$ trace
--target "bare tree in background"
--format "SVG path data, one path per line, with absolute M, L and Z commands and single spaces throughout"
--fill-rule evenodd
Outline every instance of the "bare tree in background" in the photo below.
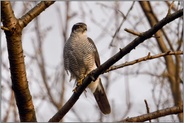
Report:
M 1 64 L 2 70 L 2 81 L 1 85 L 2 91 L 1 110 L 2 114 L 1 118 L 3 122 L 34 121 L 48 121 L 55 113 L 61 109 L 71 95 L 73 86 L 69 82 L 69 76 L 64 71 L 62 54 L 64 44 L 68 37 L 71 30 L 71 24 L 77 18 L 85 22 L 87 21 L 88 31 L 97 29 L 101 32 L 94 37 L 95 44 L 99 47 L 98 49 L 102 63 L 118 52 L 119 48 L 123 48 L 137 37 L 141 37 L 143 32 L 153 27 L 165 17 L 182 9 L 180 1 L 176 2 L 122 2 L 118 1 L 110 2 L 94 2 L 94 4 L 104 16 L 100 19 L 95 15 L 99 15 L 92 6 L 90 2 L 67 2 L 1 2 L 1 18 L 2 26 L 1 38 L 4 45 L 1 46 L 1 55 L 3 59 Z M 66 116 L 60 121 L 68 121 L 64 119 L 83 122 L 90 121 L 131 121 L 126 117 L 132 117 L 132 114 L 150 114 L 149 116 L 158 115 L 155 120 L 149 121 L 162 121 L 161 116 L 167 116 L 164 120 L 175 122 L 178 121 L 183 121 L 182 100 L 183 85 L 182 76 L 182 65 L 183 61 L 182 57 L 183 43 L 183 21 L 181 17 L 164 26 L 149 39 L 141 44 L 133 51 L 128 54 L 121 60 L 107 70 L 102 76 L 107 94 L 112 108 L 112 113 L 107 116 L 101 114 L 95 103 L 89 101 L 90 96 L 79 98 L 80 102 L 77 106 L 73 106 Z M 141 83 L 148 83 L 153 86 L 148 91 L 152 93 L 152 97 L 141 102 L 144 106 L 140 108 L 137 103 L 133 98 L 139 95 L 133 95 L 132 84 L 132 78 L 137 78 L 140 76 L 145 76 L 149 78 L 149 81 L 143 79 L 142 82 L 137 81 L 142 87 Z M 60 37 L 55 38 L 56 34 L 51 32 L 56 28 L 52 25 L 43 26 L 43 20 L 44 14 L 47 14 L 47 19 L 44 20 L 50 22 L 54 21 L 47 12 L 52 9 L 57 17 L 57 21 L 53 23 L 58 27 L 57 33 Z M 49 56 L 54 48 L 49 48 L 47 43 L 51 42 L 55 43 L 56 38 L 60 49 L 53 55 L 59 57 L 57 62 L 53 59 L 54 64 L 48 62 Z M 87 109 L 81 108 L 87 98 L 92 111 Z M 19 6 L 23 6 L 17 15 Z M 48 41 L 48 37 L 52 34 L 52 39 Z M 29 40 L 23 36 L 30 36 Z M 160 112 L 153 113 L 157 110 L 162 110 Z M 16 12 L 16 17 L 12 11 Z M 177 114 L 177 118 L 172 114 Z M 74 9 L 77 5 L 78 10 Z M 132 121 L 138 121 L 134 118 Z M 134 53 L 139 56 L 135 57 Z M 2 37 L 6 35 L 6 39 Z M 145 121 L 149 119 L 144 119 L 142 120 Z M 165 109 L 170 107 L 174 108 Z M 81 110 L 85 110 L 83 113 Z

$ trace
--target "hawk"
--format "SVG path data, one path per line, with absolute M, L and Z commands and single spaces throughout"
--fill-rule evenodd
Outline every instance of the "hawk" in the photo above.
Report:
M 78 87 L 79 86 L 82 84 L 82 80 L 93 70 L 100 66 L 100 60 L 98 52 L 96 47 L 92 39 L 88 37 L 87 36 L 86 31 L 87 33 L 87 25 L 84 23 L 80 22 L 73 25 L 69 39 L 66 42 L 64 47 L 64 51 L 63 55 L 64 59 L 64 67 L 67 72 L 69 71 L 71 75 L 70 81 L 73 79 L 75 79 Z M 95 82 L 92 81 L 88 86 L 88 87 L 92 92 L 102 113 L 105 114 L 109 114 L 111 111 L 110 105 L 105 92 L 100 78 L 98 77 Z

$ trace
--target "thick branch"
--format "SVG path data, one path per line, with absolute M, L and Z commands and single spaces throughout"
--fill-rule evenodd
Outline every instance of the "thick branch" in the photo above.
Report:
M 165 116 L 169 115 L 174 114 L 182 113 L 183 111 L 183 106 L 175 106 L 173 107 L 160 110 L 150 113 L 135 117 L 127 118 L 123 120 L 119 121 L 122 122 L 144 122 L 148 120 L 154 119 Z
M 8 52 L 10 67 L 11 76 L 12 84 L 12 88 L 14 92 L 17 105 L 19 113 L 20 119 L 22 121 L 26 122 L 30 121 L 35 122 L 36 120 L 35 112 L 32 100 L 32 95 L 31 97 L 30 92 L 28 87 L 28 83 L 26 75 L 25 65 L 23 53 L 21 38 L 22 33 L 22 29 L 19 24 L 13 13 L 13 11 L 11 5 L 9 1 L 3 1 L 1 2 L 1 6 L 2 22 L 4 27 L 8 28 L 8 30 L 5 30 L 6 37 L 7 41 Z
M 46 9 L 56 1 L 43 1 L 41 2 L 32 9 L 27 13 L 19 19 L 19 23 L 22 28 L 25 28 L 23 27 L 27 26 L 27 24 L 31 21 Z
M 79 98 L 82 93 L 89 84 L 93 81 L 98 78 L 99 75 L 104 73 L 108 68 L 119 60 L 124 56 L 127 54 L 137 46 L 141 43 L 145 41 L 145 40 L 149 38 L 153 35 L 160 29 L 168 23 L 182 16 L 183 14 L 183 9 L 182 9 L 168 16 L 163 19 L 153 27 L 147 31 L 142 34 L 142 36 L 138 37 L 135 39 L 129 44 L 124 48 L 122 49 L 120 49 L 120 51 L 104 63 L 96 69 L 89 74 L 83 81 L 83 83 L 82 85 L 78 87 L 77 92 L 73 93 L 73 94 L 63 107 L 48 121 L 50 122 L 57 122 L 61 120 L 64 116 L 72 107 Z

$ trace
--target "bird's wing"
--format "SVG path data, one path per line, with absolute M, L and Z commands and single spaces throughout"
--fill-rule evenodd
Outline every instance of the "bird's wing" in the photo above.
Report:
M 92 39 L 88 37 L 89 42 L 92 44 L 95 50 L 94 52 L 95 58 L 95 62 L 97 67 L 101 66 L 100 65 L 100 60 L 98 51 Z
M 99 83 L 96 89 L 93 94 L 101 111 L 105 114 L 109 114 L 111 112 L 111 108 L 108 100 L 103 86 L 100 78 L 98 79 Z M 95 57 L 95 62 L 97 67 L 101 66 L 100 65 L 100 60 L 98 52 L 96 47 L 92 39 L 88 37 L 89 42 L 93 45 L 95 49 L 94 53 Z

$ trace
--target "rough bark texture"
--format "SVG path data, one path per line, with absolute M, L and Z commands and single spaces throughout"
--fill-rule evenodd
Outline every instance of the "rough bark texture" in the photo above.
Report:
M 177 81 L 181 79 L 177 79 L 179 75 L 179 73 L 177 71 L 177 64 L 179 64 L 179 62 L 177 61 L 174 62 L 174 58 L 173 60 L 172 56 L 167 56 L 163 58 L 165 58 L 166 67 L 168 74 L 167 72 L 169 82 L 170 82 L 172 94 L 175 105 L 176 106 L 181 106 L 182 104 L 181 92 L 180 87 L 180 81 Z M 141 1 L 140 4 L 148 20 L 151 27 L 152 27 L 159 22 L 157 18 L 154 13 L 150 4 L 150 2 L 145 1 Z M 155 35 L 156 37 L 158 36 L 161 38 L 156 38 L 159 48 L 162 52 L 166 52 L 169 51 L 170 48 L 167 47 L 166 42 L 165 40 L 164 42 L 164 37 L 162 36 L 163 34 L 163 30 L 159 30 Z M 179 113 L 179 115 L 178 116 L 180 121 L 183 121 L 183 113 Z M 176 59 L 178 59 L 178 56 L 176 56 Z
M 34 108 L 32 100 L 32 97 L 28 88 L 28 82 L 27 80 L 25 66 L 23 52 L 21 39 L 22 33 L 22 29 L 19 24 L 13 13 L 13 11 L 10 2 L 4 2 L 6 1 L 0 3 L 2 7 L 1 10 L 1 16 L 3 24 L 3 26 L 7 28 L 8 30 L 5 31 L 7 42 L 8 52 L 10 67 L 12 84 L 12 88 L 14 92 L 16 101 L 18 108 L 20 116 L 20 120 L 25 122 L 30 121 L 36 121 L 35 111 Z
M 43 1 L 41 2 L 27 13 L 20 19 L 16 18 L 13 12 L 12 7 L 9 1 L 2 1 L 1 4 L 1 17 L 3 25 L 2 30 L 4 28 L 7 41 L 8 52 L 10 67 L 11 76 L 12 84 L 12 88 L 14 92 L 15 97 L 19 113 L 20 121 L 25 122 L 36 122 L 36 117 L 34 107 L 32 100 L 32 97 L 29 90 L 28 83 L 26 75 L 26 71 L 24 59 L 22 44 L 21 37 L 22 39 L 22 32 L 23 28 L 44 10 L 54 3 L 56 1 Z

